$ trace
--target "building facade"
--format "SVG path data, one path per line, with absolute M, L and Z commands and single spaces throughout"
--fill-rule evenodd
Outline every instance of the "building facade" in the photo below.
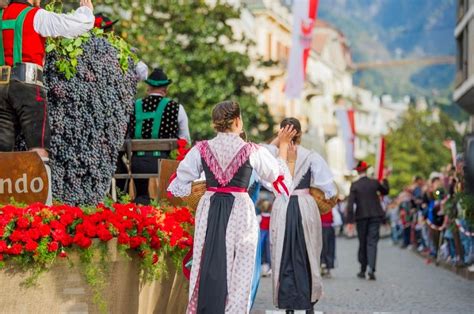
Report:
M 474 46 L 474 0 L 458 0 L 457 11 L 457 24 L 455 30 L 455 36 L 457 44 L 457 70 L 455 83 L 454 100 L 459 105 L 465 110 L 471 114 L 471 131 L 474 130 Z

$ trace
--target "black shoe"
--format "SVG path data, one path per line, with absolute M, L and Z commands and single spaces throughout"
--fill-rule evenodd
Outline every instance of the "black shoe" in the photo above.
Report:
M 286 310 L 286 312 L 285 310 L 286 314 L 294 314 L 294 310 Z
M 358 273 L 357 276 L 358 278 L 362 279 L 366 279 L 366 277 L 365 272 L 362 272 L 362 271 Z
M 371 280 L 375 281 L 376 280 L 375 273 L 373 272 L 369 272 L 368 274 L 369 280 Z

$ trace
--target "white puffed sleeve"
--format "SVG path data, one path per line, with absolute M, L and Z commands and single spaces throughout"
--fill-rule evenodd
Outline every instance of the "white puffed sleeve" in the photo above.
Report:
M 77 10 L 70 14 L 59 14 L 40 9 L 35 16 L 33 22 L 35 31 L 44 37 L 58 37 L 73 38 L 87 32 L 93 28 L 95 19 L 94 15 L 91 9 L 82 5 Z
M 289 170 L 285 161 L 280 158 L 275 158 L 266 147 L 260 146 L 256 151 L 251 154 L 249 159 L 251 165 L 258 175 L 261 180 L 271 183 L 275 182 L 280 176 L 284 176 L 284 183 L 287 187 L 291 187 L 291 176 Z
M 324 159 L 320 155 L 316 153 L 312 153 L 311 158 L 311 172 L 312 176 L 311 181 L 311 186 L 321 189 L 325 193 L 325 197 L 328 199 L 333 197 L 337 195 L 337 189 L 334 182 L 334 177 L 329 167 Z
M 186 155 L 183 161 L 181 161 L 179 165 L 177 170 L 176 177 L 171 183 L 167 189 L 167 191 L 171 193 L 177 197 L 182 197 L 187 196 L 191 194 L 192 182 L 200 178 L 203 170 L 201 156 L 197 148 L 193 147 Z

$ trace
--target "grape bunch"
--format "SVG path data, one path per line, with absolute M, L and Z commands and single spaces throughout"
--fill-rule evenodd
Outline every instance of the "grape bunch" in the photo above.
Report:
M 128 72 L 124 73 L 119 64 L 116 49 L 104 38 L 93 36 L 82 46 L 84 53 L 78 58 L 77 75 L 68 81 L 55 65 L 58 57 L 54 52 L 47 54 L 45 69 L 45 84 L 48 90 L 48 100 L 51 135 L 50 164 L 52 172 L 52 190 L 54 198 L 71 205 L 92 205 L 102 202 L 108 190 L 115 170 L 119 150 L 123 144 L 129 118 L 133 111 L 134 98 L 136 93 L 138 78 L 131 60 Z

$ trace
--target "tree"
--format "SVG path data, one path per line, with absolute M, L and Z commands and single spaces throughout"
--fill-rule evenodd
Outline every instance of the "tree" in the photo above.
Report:
M 453 122 L 445 113 L 441 112 L 437 119 L 433 113 L 426 111 L 418 111 L 411 107 L 401 119 L 399 125 L 391 131 L 387 138 L 387 154 L 388 164 L 393 167 L 393 173 L 390 179 L 393 194 L 399 193 L 403 188 L 411 183 L 414 176 L 419 175 L 426 178 L 434 171 L 438 171 L 444 166 L 451 162 L 451 156 L 450 152 L 442 143 L 447 139 L 454 139 L 458 144 L 461 143 L 461 136 L 455 129 Z
M 258 103 L 256 95 L 264 86 L 246 73 L 251 61 L 247 53 L 252 43 L 244 37 L 237 38 L 228 22 L 239 17 L 240 12 L 232 6 L 218 2 L 212 6 L 201 0 L 173 0 L 167 1 L 145 0 L 129 0 L 125 1 L 109 0 L 98 0 L 97 12 L 101 9 L 111 11 L 120 21 L 115 30 L 133 46 L 138 49 L 139 57 L 151 67 L 163 67 L 173 81 L 170 90 L 170 95 L 177 99 L 184 105 L 190 119 L 190 127 L 193 140 L 211 137 L 213 133 L 210 115 L 212 107 L 219 102 L 230 99 L 237 100 L 241 104 L 244 118 L 249 135 L 255 140 L 262 140 L 270 137 L 273 131 L 273 120 L 266 105 Z

